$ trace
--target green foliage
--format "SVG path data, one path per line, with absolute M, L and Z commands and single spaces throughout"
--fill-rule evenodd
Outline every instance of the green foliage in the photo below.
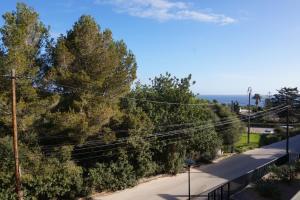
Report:
M 117 162 L 111 162 L 107 164 L 102 163 L 98 163 L 94 168 L 89 169 L 89 175 L 88 173 L 90 185 L 93 189 L 93 190 L 100 191 L 110 190 L 114 191 L 122 189 L 126 189 L 124 188 L 132 186 L 136 183 L 136 178 L 133 167 L 129 164 L 127 158 L 123 156 L 122 154 Z
M 279 187 L 276 187 L 272 181 L 264 180 L 260 181 L 256 184 L 256 189 L 259 193 L 261 196 L 275 200 L 280 200 L 281 198 L 281 194 L 278 188 Z
M 83 192 L 83 186 L 82 171 L 81 167 L 76 166 L 72 161 L 61 162 L 54 158 L 44 158 L 38 153 L 28 149 L 27 147 L 20 143 L 21 171 L 22 176 L 21 178 L 23 191 L 26 199 L 72 199 L 82 194 Z M 1 161 L 0 170 L 0 186 L 1 184 L 0 195 L 1 199 L 15 199 L 14 184 L 15 184 L 14 173 L 14 166 L 13 155 L 10 137 L 0 138 L 0 154 L 1 158 L 5 158 Z
M 25 197 L 28 197 L 28 199 L 72 199 L 81 194 L 83 187 L 82 173 L 82 169 L 70 161 L 62 163 L 55 159 L 48 159 L 37 164 L 35 159 L 35 165 L 26 173 L 22 174 L 22 181 L 24 189 Z
M 222 139 L 218 137 L 218 135 L 213 128 L 202 130 L 192 132 L 190 141 L 188 141 L 188 152 L 193 155 L 196 159 L 197 160 L 210 161 L 215 158 L 218 148 L 215 147 L 220 147 L 222 143 Z
M 222 138 L 224 146 L 225 145 L 232 145 L 238 141 L 244 129 L 244 127 L 240 121 L 237 117 L 236 114 L 231 112 L 229 108 L 221 105 L 215 105 L 213 109 L 214 109 L 216 114 L 216 118 L 215 120 L 221 124 L 224 122 L 224 125 L 218 126 L 216 130 L 221 138 Z M 230 122 L 232 123 L 228 123 L 228 119 Z M 227 120 L 227 125 L 226 123 Z
M 61 35 L 56 41 L 49 39 L 48 28 L 40 21 L 38 13 L 24 4 L 18 3 L 16 11 L 8 12 L 3 15 L 4 23 L 0 30 L 1 37 L 0 48 L 0 75 L 7 74 L 15 67 L 17 74 L 17 108 L 22 188 L 26 199 L 74 199 L 91 191 L 118 190 L 132 186 L 141 178 L 162 173 L 175 174 L 182 170 L 187 157 L 200 161 L 210 161 L 215 158 L 217 150 L 223 145 L 231 145 L 237 141 L 242 126 L 236 116 L 226 107 L 218 104 L 208 105 L 208 101 L 199 99 L 191 90 L 191 76 L 179 79 L 168 74 L 155 77 L 150 85 L 138 85 L 131 91 L 131 86 L 136 76 L 137 65 L 133 54 L 123 41 L 115 41 L 110 30 L 101 31 L 100 27 L 92 17 L 83 15 L 65 35 Z M 14 186 L 14 167 L 11 137 L 11 116 L 0 114 L 0 199 L 15 199 Z M 6 111 L 10 110 L 10 81 L 4 76 L 0 76 L 0 109 Z M 215 129 L 213 124 L 232 119 L 234 123 Z M 100 146 L 88 149 L 95 139 Z M 111 145 L 115 148 L 109 150 L 101 144 Z M 85 151 L 78 152 L 81 147 L 87 147 Z M 103 152 L 106 159 L 98 152 Z
M 273 96 L 272 100 L 271 98 L 272 106 L 276 106 L 280 105 L 285 104 L 290 106 L 289 111 L 290 122 L 292 122 L 299 121 L 299 117 L 296 114 L 298 110 L 299 112 L 300 106 L 299 101 L 297 100 L 299 97 L 299 92 L 297 87 L 293 88 L 284 87 L 277 91 L 279 92 Z M 278 113 L 278 115 L 281 119 L 282 121 L 284 120 L 285 122 L 285 118 L 287 114 L 287 112 L 280 112 L 282 113 Z
M 239 153 L 240 153 L 256 148 L 258 148 L 260 144 L 260 139 L 262 135 L 261 134 L 251 133 L 250 136 L 250 142 L 248 145 L 248 137 L 247 133 L 243 133 L 239 140 L 235 145 L 235 151 Z
M 45 45 L 48 35 L 48 30 L 39 19 L 38 14 L 33 9 L 28 7 L 24 4 L 18 2 L 16 11 L 8 12 L 3 15 L 4 25 L 0 27 L 1 39 L 0 43 L 3 50 L 0 62 L 0 74 L 10 74 L 11 69 L 16 69 L 17 77 L 33 77 L 33 79 L 23 78 L 17 79 L 17 89 L 18 119 L 19 131 L 25 134 L 32 131 L 34 122 L 41 117 L 41 114 L 45 112 L 51 101 L 43 98 L 39 93 L 36 87 L 33 87 L 34 82 L 37 86 L 39 81 L 38 74 L 43 64 L 41 50 Z M 0 109 L 9 110 L 10 106 L 10 81 L 6 77 L 0 76 Z M 0 122 L 5 126 L 10 127 L 10 117 L 5 115 L 0 115 Z
M 145 112 L 140 108 L 134 107 L 130 105 L 127 105 L 126 108 L 124 106 L 119 114 L 111 118 L 109 123 L 103 127 L 104 132 L 104 136 L 107 135 L 106 140 L 113 141 L 117 139 L 121 139 L 127 137 L 126 149 L 128 150 L 128 154 L 127 154 L 129 162 L 134 167 L 137 179 L 139 178 L 151 175 L 155 172 L 156 164 L 152 159 L 153 153 L 150 149 L 151 148 L 151 144 L 147 137 L 152 135 L 154 126 L 149 118 Z M 123 130 L 120 133 L 119 130 Z
M 53 65 L 47 73 L 48 87 L 52 87 L 53 90 L 60 92 L 60 98 L 58 102 L 51 112 L 45 115 L 46 125 L 42 123 L 42 127 L 49 127 L 45 132 L 51 132 L 52 135 L 66 135 L 72 138 L 76 138 L 76 143 L 83 143 L 88 137 L 97 135 L 103 126 L 109 122 L 110 118 L 114 116 L 118 111 L 117 103 L 119 97 L 129 92 L 131 83 L 136 78 L 136 64 L 134 55 L 129 51 L 123 41 L 113 41 L 111 30 L 100 31 L 100 27 L 91 16 L 81 16 L 72 29 L 68 31 L 67 35 L 59 37 L 56 43 L 50 47 L 51 57 Z M 56 130 L 51 127 L 58 127 Z M 80 88 L 79 90 L 73 88 Z
M 300 171 L 300 160 L 297 160 L 294 165 L 295 167 L 295 171 L 299 173 Z
M 220 148 L 222 141 L 214 129 L 205 129 L 205 132 L 198 127 L 208 125 L 207 121 L 215 121 L 214 115 L 212 109 L 207 106 L 207 101 L 200 100 L 190 91 L 190 86 L 195 83 L 191 81 L 191 75 L 181 80 L 168 74 L 153 78 L 151 85 L 143 85 L 137 84 L 135 90 L 131 92 L 128 99 L 121 102 L 122 108 L 131 109 L 140 108 L 145 112 L 155 127 L 154 132 L 158 137 L 153 146 L 154 153 L 153 158 L 157 165 L 157 173 L 162 173 L 160 172 L 175 174 L 182 170 L 187 154 L 197 160 L 212 160 L 216 155 L 217 149 Z M 170 142 L 160 142 L 159 138 L 161 134 L 167 134 L 163 138 Z M 188 106 L 185 104 L 203 104 L 203 106 Z M 144 98 L 151 101 L 143 101 Z M 131 100 L 135 98 L 140 100 Z M 172 102 L 170 104 L 163 102 Z M 180 141 L 181 137 L 185 139 Z
M 290 165 L 286 165 L 278 166 L 274 165 L 269 168 L 270 175 L 269 178 L 271 180 L 280 180 L 286 182 L 290 182 L 294 180 L 296 175 L 296 171 L 294 166 Z
M 15 186 L 14 188 L 15 183 L 14 172 L 14 166 L 12 149 L 10 140 L 8 140 L 12 138 L 6 137 L 0 139 L 0 158 L 1 156 L 0 165 L 0 199 L 3 199 L 12 200 L 16 199 L 15 190 Z
M 275 134 L 262 134 L 260 138 L 259 143 L 260 146 L 264 146 L 277 142 L 281 141 L 283 139 L 281 135 Z
M 1 171 L 0 174 L 0 199 L 11 200 L 15 200 L 17 196 L 16 197 L 15 189 L 14 184 L 15 186 L 15 181 L 14 177 L 13 172 Z
M 256 110 L 258 107 L 259 102 L 261 102 L 261 98 L 262 98 L 260 94 L 256 93 L 255 93 L 253 97 L 251 98 L 255 100 Z
M 276 134 L 283 135 L 285 134 L 286 130 L 283 130 L 285 129 L 279 126 L 276 126 L 274 129 L 274 131 Z
M 240 112 L 240 106 L 238 101 L 232 101 L 231 104 L 231 111 L 237 114 L 237 116 Z

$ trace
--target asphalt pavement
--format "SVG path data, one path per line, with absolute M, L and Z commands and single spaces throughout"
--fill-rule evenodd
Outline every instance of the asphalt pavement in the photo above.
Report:
M 240 176 L 252 170 L 285 154 L 285 150 L 286 140 L 263 147 L 232 156 L 217 163 L 206 165 L 191 169 L 191 195 L 198 195 L 210 189 L 227 181 Z M 92 198 L 96 200 L 182 200 L 188 198 L 188 178 L 187 173 L 182 173 L 174 176 L 158 178 L 148 182 L 140 184 L 132 188 L 127 189 L 107 195 L 101 195 Z M 300 153 L 300 135 L 290 138 L 290 151 L 293 152 Z

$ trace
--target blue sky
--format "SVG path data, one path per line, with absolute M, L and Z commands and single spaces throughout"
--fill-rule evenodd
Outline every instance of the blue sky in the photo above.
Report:
M 138 64 L 138 79 L 143 83 L 149 83 L 148 79 L 162 73 L 168 72 L 179 77 L 183 77 L 191 73 L 196 83 L 192 88 L 194 92 L 202 94 L 245 94 L 249 85 L 254 91 L 263 94 L 272 93 L 284 86 L 300 86 L 300 1 L 296 0 L 191 0 L 47 0 L 27 0 L 23 2 L 31 6 L 39 13 L 42 21 L 51 27 L 51 32 L 53 37 L 66 32 L 82 14 L 89 14 L 93 16 L 103 29 L 108 28 L 112 30 L 115 39 L 123 39 L 136 56 Z M 0 13 L 13 10 L 17 1 L 9 0 L 0 0 Z M 4 24 L 2 18 L 0 24 Z

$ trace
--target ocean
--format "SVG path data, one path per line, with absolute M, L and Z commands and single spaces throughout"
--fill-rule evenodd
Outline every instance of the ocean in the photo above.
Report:
M 236 101 L 238 102 L 240 106 L 247 106 L 248 104 L 248 95 L 199 95 L 199 99 L 200 98 L 212 101 L 215 100 L 216 100 L 220 103 L 227 104 L 231 104 L 232 101 Z M 259 106 L 264 106 L 265 96 L 262 96 L 261 103 L 260 101 Z M 255 100 L 251 98 L 251 102 L 250 100 L 251 105 L 255 105 Z

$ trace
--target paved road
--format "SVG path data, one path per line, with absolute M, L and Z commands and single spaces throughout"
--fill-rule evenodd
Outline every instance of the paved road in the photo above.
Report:
M 285 154 L 285 140 L 262 148 L 252 150 L 223 160 L 215 164 L 206 165 L 199 168 L 193 168 L 191 171 L 191 192 L 193 195 L 197 195 L 213 187 L 223 183 L 230 179 L 235 178 L 259 166 Z M 135 187 L 114 193 L 110 195 L 94 197 L 95 200 L 178 200 L 187 199 L 187 173 L 183 173 L 175 176 L 160 178 L 141 184 Z M 300 153 L 300 135 L 290 138 L 290 143 L 291 151 Z
M 254 133 L 265 134 L 263 133 L 268 134 L 274 134 L 274 128 L 269 128 L 255 127 L 250 127 L 250 133 Z M 247 131 L 247 128 L 244 129 Z

